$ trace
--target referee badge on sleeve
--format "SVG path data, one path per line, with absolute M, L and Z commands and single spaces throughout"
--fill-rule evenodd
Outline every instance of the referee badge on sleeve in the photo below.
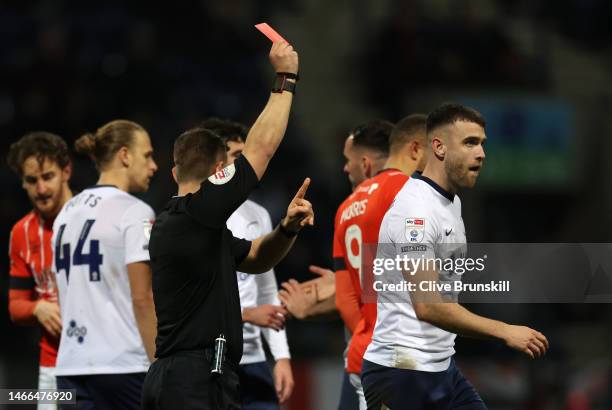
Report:
M 405 222 L 405 237 L 409 243 L 419 243 L 423 241 L 425 228 L 425 219 L 421 218 L 407 218 Z
M 208 178 L 210 182 L 216 185 L 222 185 L 228 182 L 232 179 L 235 174 L 236 170 L 235 171 L 235 166 L 233 163 L 228 166 L 217 172 Z

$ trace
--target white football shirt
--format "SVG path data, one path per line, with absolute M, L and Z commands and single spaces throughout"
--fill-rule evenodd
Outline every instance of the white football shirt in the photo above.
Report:
M 406 255 L 412 259 L 425 255 L 425 259 L 435 258 L 452 259 L 464 257 L 466 250 L 466 241 L 465 230 L 461 214 L 461 203 L 459 197 L 448 193 L 430 179 L 422 176 L 412 176 L 398 193 L 391 207 L 384 216 L 380 229 L 377 258 L 392 259 Z M 454 342 L 456 335 L 420 320 L 416 316 L 409 292 L 405 290 L 391 291 L 377 291 L 377 319 L 371 342 L 364 356 L 366 360 L 386 367 L 401 368 L 435 372 L 447 370 L 454 351 Z M 374 279 L 381 279 L 387 283 L 399 283 L 405 280 L 402 271 L 393 267 Z M 460 280 L 461 276 L 452 271 L 438 270 L 440 283 Z
M 146 372 L 150 364 L 146 354 L 133 311 L 127 265 L 136 262 L 149 261 L 148 242 L 154 214 L 150 206 L 133 196 L 113 186 L 103 185 L 86 189 L 66 203 L 55 220 L 53 228 L 54 260 L 54 272 L 56 272 L 63 328 L 57 358 L 56 375 L 118 374 L 123 373 Z
M 262 328 L 249 323 L 243 323 L 243 354 L 240 364 L 248 364 L 266 361 L 261 338 L 262 332 L 275 360 L 290 358 L 289 350 L 285 330 L 277 331 L 267 328 Z M 231 215 L 227 222 L 227 226 L 234 236 L 251 241 L 272 231 L 271 218 L 266 209 L 251 200 L 247 200 Z M 239 289 L 241 308 L 248 308 L 266 304 L 281 305 L 277 295 L 278 289 L 274 271 L 270 271 L 260 274 L 249 274 L 241 272 L 237 272 L 238 285 Z

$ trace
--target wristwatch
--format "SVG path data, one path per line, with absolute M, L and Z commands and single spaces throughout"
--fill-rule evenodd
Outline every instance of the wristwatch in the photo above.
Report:
M 283 91 L 287 91 L 295 94 L 296 82 L 293 81 L 286 81 L 289 79 L 293 79 L 296 81 L 300 78 L 297 75 L 289 73 L 277 73 L 271 92 L 276 93 L 282 93 Z

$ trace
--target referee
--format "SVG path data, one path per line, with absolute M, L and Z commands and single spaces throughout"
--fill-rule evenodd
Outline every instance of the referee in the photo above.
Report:
M 237 369 L 242 353 L 242 322 L 236 272 L 261 273 L 269 270 L 285 256 L 302 226 L 315 223 L 312 205 L 303 198 L 309 183 L 307 179 L 289 206 L 286 216 L 274 231 L 251 242 L 235 238 L 226 227 L 227 218 L 244 202 L 260 180 L 285 133 L 292 100 L 298 66 L 298 55 L 286 42 L 276 42 L 270 52 L 270 60 L 278 76 L 268 103 L 251 129 L 241 157 L 226 168 L 221 168 L 226 156 L 223 141 L 209 130 L 198 128 L 185 132 L 175 142 L 173 176 L 178 185 L 178 195 L 171 199 L 154 224 L 149 245 L 153 275 L 153 290 L 158 322 L 156 345 L 156 361 L 149 370 L 143 390 L 143 409 L 239 409 L 240 403 Z

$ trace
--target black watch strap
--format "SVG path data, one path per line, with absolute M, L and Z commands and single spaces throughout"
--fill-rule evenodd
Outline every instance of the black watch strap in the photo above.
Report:
M 282 93 L 283 91 L 287 91 L 295 94 L 296 84 L 294 81 L 288 81 L 288 77 L 284 75 L 280 74 L 276 76 L 271 92 L 276 93 Z
M 296 82 L 300 80 L 300 78 L 299 74 L 287 72 L 277 72 L 277 76 L 280 75 L 286 76 L 287 78 L 296 80 Z

